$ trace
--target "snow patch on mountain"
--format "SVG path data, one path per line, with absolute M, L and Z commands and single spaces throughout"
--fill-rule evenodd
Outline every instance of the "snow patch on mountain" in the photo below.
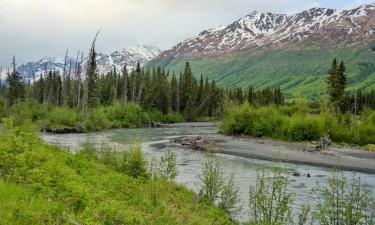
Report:
M 191 56 L 215 56 L 232 52 L 237 51 L 268 48 L 275 48 L 284 46 L 290 43 L 302 41 L 309 38 L 318 42 L 324 40 L 328 43 L 354 42 L 362 40 L 375 32 L 375 4 L 366 4 L 354 9 L 341 11 L 333 9 L 323 8 L 313 8 L 291 15 L 282 14 L 264 13 L 255 11 L 236 21 L 229 25 L 205 30 L 195 37 L 189 38 L 161 54 L 159 58 L 168 57 Z
M 98 73 L 103 74 L 107 73 L 115 69 L 118 71 L 122 71 L 126 63 L 127 69 L 130 70 L 135 67 L 138 61 L 139 61 L 141 65 L 144 65 L 161 53 L 161 50 L 156 47 L 149 45 L 138 45 L 136 46 L 122 49 L 114 52 L 109 55 L 102 53 L 98 52 L 96 56 Z M 77 61 L 74 57 L 67 57 L 67 63 L 66 68 L 65 65 L 65 57 L 57 56 L 55 57 L 44 57 L 38 61 L 32 62 L 27 62 L 20 65 L 17 68 L 20 74 L 23 78 L 25 82 L 32 80 L 37 79 L 48 71 L 58 71 L 62 73 L 65 66 L 67 71 L 73 73 L 76 67 Z M 83 73 L 86 71 L 88 59 L 86 56 L 83 61 Z M 5 71 L 2 73 L 5 74 Z

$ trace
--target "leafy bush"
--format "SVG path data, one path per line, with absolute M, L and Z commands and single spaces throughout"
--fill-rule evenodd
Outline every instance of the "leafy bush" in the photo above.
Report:
M 176 165 L 176 153 L 169 150 L 168 151 L 166 155 L 161 157 L 160 159 L 160 163 L 158 169 L 158 173 L 160 178 L 170 181 L 174 180 L 177 176 L 178 173 Z
M 83 120 L 83 116 L 81 112 L 77 109 L 59 107 L 55 107 L 47 113 L 46 118 L 46 122 L 45 126 L 50 127 L 75 127 L 79 122 Z
M 38 121 L 45 117 L 45 113 L 48 109 L 49 108 L 44 109 L 43 105 L 39 104 L 34 104 L 33 102 L 29 101 L 25 101 L 23 102 L 18 102 L 11 107 L 10 110 L 10 116 L 14 118 L 14 120 L 17 124 L 21 124 L 27 121 L 34 121 L 32 122 Z
M 111 128 L 112 126 L 111 122 L 109 120 L 105 111 L 105 108 L 99 107 L 101 108 L 96 108 L 92 110 L 89 114 L 87 121 L 85 123 L 86 129 L 89 131 L 93 131 L 98 130 Z
M 313 214 L 314 220 L 323 225 L 328 224 L 372 224 L 375 220 L 375 200 L 372 194 L 371 187 L 361 182 L 359 178 L 354 177 L 349 185 L 342 172 L 334 171 L 332 176 L 329 179 L 329 185 L 326 187 L 322 187 L 318 186 L 317 190 L 317 196 L 319 201 Z
M 239 195 L 239 188 L 235 186 L 234 182 L 234 178 L 233 173 L 228 179 L 224 176 L 223 163 L 222 158 L 210 152 L 207 157 L 203 164 L 201 173 L 198 178 L 201 190 L 199 194 L 200 195 L 202 194 L 205 200 L 209 202 L 210 204 L 217 203 L 221 209 L 229 215 L 233 217 L 241 209 Z
M 250 219 L 249 224 L 293 224 L 293 220 L 291 208 L 293 204 L 294 198 L 294 194 L 287 192 L 288 178 L 283 175 L 281 169 L 278 167 L 274 167 L 272 178 L 271 176 L 272 181 L 268 180 L 265 172 L 261 173 L 258 173 L 257 177 L 256 184 L 250 187 L 249 196 Z
M 7 116 L 5 105 L 5 104 L 0 98 L 0 119 L 1 119 L 6 116 Z
M 274 166 L 273 175 L 270 176 L 264 172 L 258 173 L 256 184 L 251 186 L 249 193 L 250 221 L 247 223 L 251 225 L 264 224 L 296 224 L 300 225 L 309 224 L 329 225 L 332 224 L 361 224 L 368 225 L 373 224 L 375 217 L 375 199 L 369 185 L 362 183 L 360 179 L 353 175 L 353 178 L 349 184 L 341 172 L 334 171 L 329 180 L 329 185 L 324 187 L 318 186 L 314 191 L 312 197 L 317 198 L 317 204 L 307 205 L 303 205 L 299 213 L 295 214 L 292 209 L 295 199 L 293 194 L 288 191 L 287 187 L 289 183 L 288 178 L 278 166 Z
M 306 118 L 298 117 L 294 117 L 292 121 L 291 120 L 290 130 L 291 140 L 298 141 L 310 141 L 317 140 L 324 135 L 320 126 L 321 122 L 318 119 L 314 118 L 310 118 L 304 117 Z
M 138 146 L 139 147 L 134 147 L 129 151 L 125 152 L 124 157 L 124 161 L 122 169 L 126 172 L 125 173 L 132 177 L 137 178 L 141 178 L 139 177 L 145 178 L 148 176 L 147 169 L 147 163 L 144 157 L 140 147 Z
M 375 144 L 375 112 L 371 111 L 365 111 L 359 118 L 351 114 L 346 114 L 342 115 L 333 113 L 326 109 L 324 104 L 317 114 L 312 114 L 307 105 L 303 103 L 280 106 L 281 107 L 270 106 L 258 108 L 251 107 L 249 103 L 245 102 L 241 107 L 229 106 L 226 111 L 220 130 L 222 133 L 231 135 L 236 134 L 245 134 L 257 137 L 267 137 L 285 140 L 298 141 L 316 141 L 328 134 L 334 142 L 341 143 L 345 143 L 359 145 Z

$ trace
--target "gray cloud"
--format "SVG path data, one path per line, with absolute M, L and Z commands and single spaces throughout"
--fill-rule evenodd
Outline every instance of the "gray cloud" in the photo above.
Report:
M 254 10 L 269 12 L 290 13 L 313 6 L 342 4 L 346 5 L 354 1 L 326 0 L 314 1 L 306 0 L 182 0 L 40 0 L 0 0 L 0 65 L 8 65 L 12 54 L 16 54 L 19 62 L 38 59 L 43 56 L 52 56 L 58 54 L 62 55 L 67 47 L 72 52 L 80 50 L 86 51 L 97 29 L 103 29 L 98 42 L 98 50 L 106 52 L 140 43 L 153 44 L 163 48 L 167 48 L 205 29 L 224 24 L 228 24 Z M 360 0 L 353 4 L 360 4 Z

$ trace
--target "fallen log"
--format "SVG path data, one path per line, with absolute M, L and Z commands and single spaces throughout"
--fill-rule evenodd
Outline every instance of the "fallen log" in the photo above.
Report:
M 215 143 L 214 139 L 206 137 L 198 136 L 181 136 L 183 137 L 178 137 L 170 139 L 172 140 L 170 141 L 192 149 L 194 150 L 205 151 L 212 149 L 215 145 Z

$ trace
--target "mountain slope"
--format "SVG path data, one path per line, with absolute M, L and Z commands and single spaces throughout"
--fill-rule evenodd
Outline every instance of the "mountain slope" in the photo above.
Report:
M 196 75 L 203 74 L 223 85 L 253 86 L 257 88 L 268 86 L 281 86 L 290 98 L 301 97 L 318 98 L 323 95 L 325 86 L 324 81 L 330 63 L 334 57 L 344 60 L 349 66 L 350 85 L 356 83 L 368 90 L 374 88 L 374 76 L 372 63 L 374 58 L 373 45 L 375 26 L 375 4 L 360 6 L 356 9 L 341 11 L 330 9 L 314 8 L 292 15 L 277 14 L 253 12 L 241 19 L 229 25 L 201 32 L 198 36 L 184 41 L 164 52 L 149 64 L 152 65 L 161 65 L 168 69 L 180 71 L 185 61 L 191 61 Z M 369 63 L 364 67 L 364 63 Z

